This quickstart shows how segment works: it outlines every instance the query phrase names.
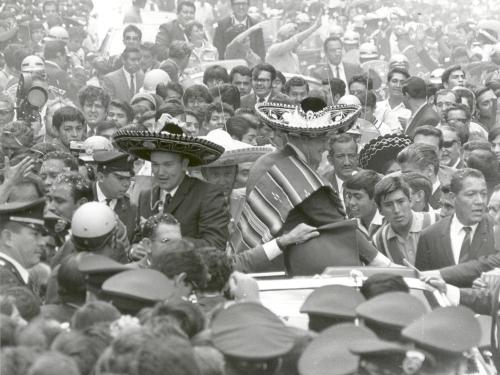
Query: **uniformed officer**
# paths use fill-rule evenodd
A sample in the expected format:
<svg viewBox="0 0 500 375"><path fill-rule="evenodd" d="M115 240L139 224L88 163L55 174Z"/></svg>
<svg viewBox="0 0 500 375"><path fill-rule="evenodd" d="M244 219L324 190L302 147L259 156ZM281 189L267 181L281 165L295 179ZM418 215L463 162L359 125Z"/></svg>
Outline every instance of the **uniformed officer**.
<svg viewBox="0 0 500 375"><path fill-rule="evenodd" d="M136 227L137 207L131 203L127 193L130 186L133 175L133 163L130 156L127 154L115 151L98 151L93 154L93 158L97 165L97 182L93 184L94 200L106 204L115 211L119 218L127 228L127 236L131 241Z"/></svg>
<svg viewBox="0 0 500 375"><path fill-rule="evenodd" d="M0 288L2 289L14 286L27 286L34 291L33 286L30 282L28 269L39 263L43 248L44 241L42 235L44 227L43 213L45 205L45 198L27 202L11 202L0 205Z"/></svg>

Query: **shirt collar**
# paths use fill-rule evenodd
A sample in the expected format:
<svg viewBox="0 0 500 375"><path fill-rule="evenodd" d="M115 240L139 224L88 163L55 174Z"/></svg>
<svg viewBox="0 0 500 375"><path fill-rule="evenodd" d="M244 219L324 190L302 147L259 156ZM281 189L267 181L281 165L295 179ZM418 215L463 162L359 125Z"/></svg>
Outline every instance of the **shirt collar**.
<svg viewBox="0 0 500 375"><path fill-rule="evenodd" d="M455 213L452 218L450 226L450 230L452 234L456 234L460 233L460 230L467 226L472 228L471 235L471 237L473 237L479 223L477 223L473 225L465 225L460 222Z"/></svg>
<svg viewBox="0 0 500 375"><path fill-rule="evenodd" d="M161 188L160 199L161 201L165 201L165 197L169 194L173 197L178 189L179 187L179 185L173 189L169 191L162 189Z"/></svg>
<svg viewBox="0 0 500 375"><path fill-rule="evenodd" d="M99 182L96 183L96 188L97 198L98 202L105 202L107 198L105 194L101 190Z"/></svg>
<svg viewBox="0 0 500 375"><path fill-rule="evenodd" d="M237 20L235 16L233 15L232 17L233 21L233 25L247 25L248 20L248 16L246 17L241 21Z"/></svg>
<svg viewBox="0 0 500 375"><path fill-rule="evenodd" d="M423 214L419 213L417 213L412 210L412 222L411 226L409 230L409 234L412 233L418 233L422 231L423 227ZM396 237L401 237L400 235L393 231L392 226L391 228L390 224L387 233L388 240L389 239Z"/></svg>
<svg viewBox="0 0 500 375"><path fill-rule="evenodd" d="M23 280L25 284L27 284L29 279L29 272L17 261L3 252L0 252L0 258L2 258L13 265Z"/></svg>
<svg viewBox="0 0 500 375"><path fill-rule="evenodd" d="M438 178L436 178L436 179L432 185L432 194L434 194L440 187L440 182Z"/></svg>

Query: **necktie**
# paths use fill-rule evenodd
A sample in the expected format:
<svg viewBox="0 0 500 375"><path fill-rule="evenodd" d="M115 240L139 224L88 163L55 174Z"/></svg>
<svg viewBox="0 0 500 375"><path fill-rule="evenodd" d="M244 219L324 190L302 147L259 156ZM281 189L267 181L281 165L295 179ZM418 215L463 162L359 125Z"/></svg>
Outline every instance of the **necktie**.
<svg viewBox="0 0 500 375"><path fill-rule="evenodd" d="M265 100L265 98L259 97L258 98L258 103L263 103Z"/></svg>
<svg viewBox="0 0 500 375"><path fill-rule="evenodd" d="M110 204L112 200L113 199L107 198L105 200L107 206L110 206Z"/></svg>
<svg viewBox="0 0 500 375"><path fill-rule="evenodd" d="M463 240L460 252L459 259L459 263L463 263L469 260L470 253L471 247L471 238L472 228L468 226L462 227L465 232L465 236Z"/></svg>
<svg viewBox="0 0 500 375"><path fill-rule="evenodd" d="M130 91L132 96L135 95L135 89L134 74L130 74L131 79L130 82Z"/></svg>
<svg viewBox="0 0 500 375"><path fill-rule="evenodd" d="M336 65L336 78L340 79L340 74L339 65Z"/></svg>
<svg viewBox="0 0 500 375"><path fill-rule="evenodd" d="M167 193L164 200L163 211L163 212L167 212L167 208L172 199L172 195L169 193Z"/></svg>

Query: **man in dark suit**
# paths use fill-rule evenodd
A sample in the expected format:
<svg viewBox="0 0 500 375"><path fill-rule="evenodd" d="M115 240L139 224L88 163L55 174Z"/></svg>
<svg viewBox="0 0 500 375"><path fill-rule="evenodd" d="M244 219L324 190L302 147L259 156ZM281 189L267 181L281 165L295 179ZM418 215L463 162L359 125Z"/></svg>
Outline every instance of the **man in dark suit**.
<svg viewBox="0 0 500 375"><path fill-rule="evenodd" d="M275 94L272 89L272 83L276 77L276 71L272 65L266 63L262 63L255 66L252 71L252 84L253 92L240 98L240 108L249 108L254 109L256 103L261 102L277 101L282 102L289 102L289 97L284 94Z"/></svg>
<svg viewBox="0 0 500 375"><path fill-rule="evenodd" d="M64 92L64 96L67 97L76 103L76 86L73 84L67 71L69 64L69 59L66 53L66 47L64 42L59 40L54 40L46 42L44 48L45 69L48 84Z"/></svg>
<svg viewBox="0 0 500 375"><path fill-rule="evenodd" d="M233 15L219 21L214 34L213 43L218 50L219 56L220 59L224 59L226 48L231 41L238 35L259 22L248 16L249 0L231 0ZM266 53L262 29L258 29L251 34L250 39L250 46L253 52L256 53L264 62Z"/></svg>
<svg viewBox="0 0 500 375"><path fill-rule="evenodd" d="M167 59L170 46L172 42L176 40L181 41L188 41L188 38L185 33L185 27L189 22L194 20L196 9L194 2L184 0L179 2L177 6L177 18L164 24L160 25L159 30L156 36L156 43L158 54L158 59L161 61Z"/></svg>
<svg viewBox="0 0 500 375"><path fill-rule="evenodd" d="M28 269L39 263L44 241L42 237L41 232L44 226L43 213L45 205L45 199L42 198L34 201L22 202L11 202L0 205L0 290L15 286L25 286L34 292Z"/></svg>
<svg viewBox="0 0 500 375"><path fill-rule="evenodd" d="M348 88L348 83L354 75L363 74L364 72L360 66L342 61L343 51L343 43L340 38L332 36L326 39L323 46L326 58L326 63L318 65L311 73L312 76L322 81L328 81L334 78L341 79L346 85Z"/></svg>
<svg viewBox="0 0 500 375"><path fill-rule="evenodd" d="M491 217L486 214L487 193L486 182L482 173L475 169L468 168L458 171L452 176L450 185L451 197L454 202L455 212L453 216L443 219L425 230L420 237L417 247L415 266L422 271L433 270L441 270L448 267L467 262L496 253L493 232L493 223Z"/></svg>
<svg viewBox="0 0 500 375"><path fill-rule="evenodd" d="M104 88L108 90L111 98L122 100L129 102L143 84L144 78L144 74L141 69L141 53L139 49L134 47L127 47L122 54L123 67L104 76Z"/></svg>
<svg viewBox="0 0 500 375"><path fill-rule="evenodd" d="M418 77L410 77L403 85L402 89L403 95L403 101L407 107L411 110L412 114L405 128L404 132L410 136L413 136L416 128L423 125L430 125L435 126L439 124L440 120L439 114L432 108L432 105L427 102L427 87L425 81Z"/></svg>
<svg viewBox="0 0 500 375"><path fill-rule="evenodd" d="M188 166L195 166L209 163L217 158L222 152L222 147L205 140L185 136L179 128L176 134L168 133L157 133L153 135L143 132L118 131L115 135L114 139L119 148L126 152L151 161L155 185L151 190L144 191L139 195L138 212L138 220L141 225L150 216L163 212L172 214L180 223L182 236L193 242L197 247L210 246L225 250L228 236L229 210L222 191L219 187L186 175Z"/></svg>
<svg viewBox="0 0 500 375"><path fill-rule="evenodd" d="M126 194L130 186L131 178L133 175L133 167L128 154L115 151L99 151L94 154L93 158L97 165L97 181L93 186L94 200L104 203L112 208L126 228L127 232L127 238L131 241L134 235L137 224L137 209L135 205L131 204L130 199Z"/></svg>

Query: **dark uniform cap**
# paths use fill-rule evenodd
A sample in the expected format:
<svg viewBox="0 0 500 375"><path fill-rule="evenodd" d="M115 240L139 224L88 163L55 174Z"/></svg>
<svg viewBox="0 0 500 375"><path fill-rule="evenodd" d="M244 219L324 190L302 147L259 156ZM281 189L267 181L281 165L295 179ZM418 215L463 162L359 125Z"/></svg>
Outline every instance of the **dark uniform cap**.
<svg viewBox="0 0 500 375"><path fill-rule="evenodd" d="M294 344L295 336L289 328L281 321L279 317L260 304L248 302L234 304L223 310L216 316L212 323L212 340L215 347L225 355L239 359L254 360L267 360L283 356L291 350Z"/></svg>
<svg viewBox="0 0 500 375"><path fill-rule="evenodd" d="M30 226L34 229L44 229L44 218L43 214L45 205L45 198L41 198L36 200L24 202L12 202L0 204L0 223L14 222Z"/></svg>
<svg viewBox="0 0 500 375"><path fill-rule="evenodd" d="M100 166L102 166L102 169L107 172L120 172L121 175L128 174L129 177L133 168L133 164L130 160L128 154L115 151L96 151L93 155L94 161Z"/></svg>
<svg viewBox="0 0 500 375"><path fill-rule="evenodd" d="M394 327L401 329L409 325L427 312L425 305L416 297L404 292L392 292L379 295L359 305L356 309L357 315L363 319L372 321L378 324Z"/></svg>
<svg viewBox="0 0 500 375"><path fill-rule="evenodd" d="M307 298L300 310L301 313L311 314L329 317L354 318L356 317L356 307L365 301L365 300L361 293L353 288L341 285L327 285L314 290Z"/></svg>
<svg viewBox="0 0 500 375"><path fill-rule="evenodd" d="M454 354L458 355L476 346L480 343L481 333L481 327L474 314L469 308L462 306L450 307L439 308L424 315L404 329L402 332L403 337L432 352L435 351L448 354Z"/></svg>
<svg viewBox="0 0 500 375"><path fill-rule="evenodd" d="M359 357L348 350L348 348L366 340L376 338L375 334L365 327L358 327L351 323L344 323L332 327L325 330L317 337L312 341L310 345L306 348L298 362L298 370L300 375L342 375L355 373L358 367Z"/></svg>

